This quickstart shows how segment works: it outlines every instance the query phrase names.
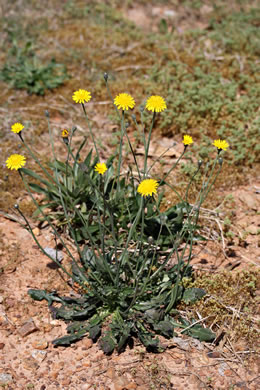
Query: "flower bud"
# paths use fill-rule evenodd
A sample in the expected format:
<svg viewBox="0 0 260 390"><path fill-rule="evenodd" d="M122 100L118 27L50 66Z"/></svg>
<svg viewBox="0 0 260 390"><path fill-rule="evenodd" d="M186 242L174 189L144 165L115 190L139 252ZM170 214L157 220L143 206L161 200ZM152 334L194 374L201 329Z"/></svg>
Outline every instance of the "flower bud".
<svg viewBox="0 0 260 390"><path fill-rule="evenodd" d="M202 166L203 162L203 160L198 160L198 169Z"/></svg>
<svg viewBox="0 0 260 390"><path fill-rule="evenodd" d="M103 76L105 81L106 83L108 79L108 77L109 77L107 72L105 72Z"/></svg>
<svg viewBox="0 0 260 390"><path fill-rule="evenodd" d="M49 112L48 110L45 110L45 115L48 119L50 117Z"/></svg>
<svg viewBox="0 0 260 390"><path fill-rule="evenodd" d="M218 159L218 163L219 163L221 167L223 163L223 158L219 157Z"/></svg>
<svg viewBox="0 0 260 390"><path fill-rule="evenodd" d="M151 246L154 242L154 240L152 236L149 236L147 242L148 240L148 242Z"/></svg>
<svg viewBox="0 0 260 390"><path fill-rule="evenodd" d="M17 204L15 204L14 207L15 209L19 209L19 205Z"/></svg>

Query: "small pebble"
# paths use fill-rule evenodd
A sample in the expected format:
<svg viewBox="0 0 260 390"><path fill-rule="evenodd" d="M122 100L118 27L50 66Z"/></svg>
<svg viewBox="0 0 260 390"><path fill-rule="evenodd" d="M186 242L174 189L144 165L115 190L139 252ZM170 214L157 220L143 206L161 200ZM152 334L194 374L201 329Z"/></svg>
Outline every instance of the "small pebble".
<svg viewBox="0 0 260 390"><path fill-rule="evenodd" d="M12 383L13 378L11 374L5 373L1 373L0 376L0 384L2 385L6 385L10 383L11 381Z"/></svg>
<svg viewBox="0 0 260 390"><path fill-rule="evenodd" d="M31 318L18 329L18 333L23 337L24 337L38 330L38 329L35 324L32 318Z"/></svg>
<svg viewBox="0 0 260 390"><path fill-rule="evenodd" d="M51 258L52 256L52 259L56 260L56 258L58 262L60 262L64 259L62 258L64 257L62 252L60 251L58 251L52 248L46 247L45 246L44 250Z"/></svg>

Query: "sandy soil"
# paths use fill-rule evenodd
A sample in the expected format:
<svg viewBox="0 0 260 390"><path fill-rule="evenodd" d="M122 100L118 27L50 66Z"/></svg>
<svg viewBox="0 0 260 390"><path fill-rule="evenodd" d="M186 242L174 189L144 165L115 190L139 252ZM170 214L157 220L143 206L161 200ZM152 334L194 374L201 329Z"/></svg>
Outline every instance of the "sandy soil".
<svg viewBox="0 0 260 390"><path fill-rule="evenodd" d="M235 345L236 352L231 352L226 349L181 336L172 340L161 340L168 346L165 352L161 354L146 353L143 347L137 343L134 347L119 355L106 356L90 339L85 338L69 348L61 347L55 349L51 342L54 338L64 335L66 326L64 322L52 319L48 310L46 302L34 302L27 294L28 288L53 289L66 294L74 294L67 285L53 263L39 251L28 232L17 223L1 216L0 220L1 240L1 247L0 328L0 383L6 383L6 388L11 390L32 388L37 390L68 389L107 389L111 390L136 389L236 389L258 389L259 385L257 355L249 353L242 344ZM192 262L195 268L215 272L223 268L234 269L234 272L259 264L259 237L256 233L259 226L255 211L259 204L259 184L253 183L249 186L236 189L233 194L236 204L235 224L238 231L237 238L223 250L222 244L212 240L202 246L196 245ZM55 241L47 228L40 230L35 224L34 231L43 247L55 248ZM238 246L239 233L242 229L249 232L244 246ZM64 265L69 260L63 258Z"/></svg>

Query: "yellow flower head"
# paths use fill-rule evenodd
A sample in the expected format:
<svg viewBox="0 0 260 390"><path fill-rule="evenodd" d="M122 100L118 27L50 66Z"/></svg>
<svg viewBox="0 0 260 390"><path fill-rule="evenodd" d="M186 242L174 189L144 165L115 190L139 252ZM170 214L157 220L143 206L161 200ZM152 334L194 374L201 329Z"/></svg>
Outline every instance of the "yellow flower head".
<svg viewBox="0 0 260 390"><path fill-rule="evenodd" d="M77 103L85 103L89 102L91 98L91 93L86 90L82 89L78 89L80 90L75 91L72 97L73 100Z"/></svg>
<svg viewBox="0 0 260 390"><path fill-rule="evenodd" d="M157 95L153 95L147 99L146 106L147 110L158 113L164 111L167 107L165 101L162 97Z"/></svg>
<svg viewBox="0 0 260 390"><path fill-rule="evenodd" d="M16 154L12 154L6 161L6 167L9 169L13 170L13 169L17 170L21 168L25 165L26 161L26 158L22 155Z"/></svg>
<svg viewBox="0 0 260 390"><path fill-rule="evenodd" d="M126 93L122 93L118 95L117 95L115 99L114 98L114 103L118 109L128 110L129 108L133 109L135 105L135 102L132 96Z"/></svg>
<svg viewBox="0 0 260 390"><path fill-rule="evenodd" d="M18 134L19 133L21 132L24 127L21 123L15 123L15 124L11 126L11 131Z"/></svg>
<svg viewBox="0 0 260 390"><path fill-rule="evenodd" d="M220 139L218 140L214 140L213 144L216 148L217 146L218 151L224 150L225 151L229 146L228 142L224 140L220 140Z"/></svg>
<svg viewBox="0 0 260 390"><path fill-rule="evenodd" d="M102 175L106 172L107 168L106 164L104 163L97 163L95 166L95 171Z"/></svg>
<svg viewBox="0 0 260 390"><path fill-rule="evenodd" d="M159 185L159 184L156 180L152 179L144 179L139 185L137 189L137 192L141 194L143 196L148 196L148 195L152 196L152 195L157 193L157 188Z"/></svg>
<svg viewBox="0 0 260 390"><path fill-rule="evenodd" d="M193 143L193 141L192 137L188 135L184 135L183 140L184 141L182 141L185 146L187 146Z"/></svg>
<svg viewBox="0 0 260 390"><path fill-rule="evenodd" d="M62 138L68 138L69 134L68 130L64 129L62 132L62 136L61 134Z"/></svg>

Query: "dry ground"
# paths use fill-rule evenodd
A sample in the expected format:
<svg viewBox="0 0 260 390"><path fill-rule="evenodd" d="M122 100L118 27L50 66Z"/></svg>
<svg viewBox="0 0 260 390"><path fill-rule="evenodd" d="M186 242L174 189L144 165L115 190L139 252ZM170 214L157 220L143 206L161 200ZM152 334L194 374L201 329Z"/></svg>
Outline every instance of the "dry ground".
<svg viewBox="0 0 260 390"><path fill-rule="evenodd" d="M73 294L73 290L63 281L62 276L48 259L41 254L28 232L17 223L6 217L6 213L13 215L12 205L18 200L29 216L33 209L15 173L3 170L1 174L0 261L0 385L9 390L24 389L48 390L57 389L79 390L90 389L104 390L143 389L221 389L225 390L240 389L256 389L260 387L257 336L252 338L252 334L258 335L259 314L256 300L250 315L252 330L249 337L239 337L237 332L232 339L232 324L246 315L244 308L238 309L235 301L227 310L232 312L231 321L224 325L225 335L217 346L182 337L161 341L169 347L161 354L147 353L139 343L119 355L105 356L98 346L86 338L69 348L54 348L51 342L54 338L64 335L66 326L62 321L52 320L45 302L33 302L27 294L29 288L56 290L62 293ZM80 134L86 130L79 107L72 106L71 92L81 86L81 82L96 82L97 91L96 102L89 105L89 112L96 132L102 141L102 158L108 156L114 141L113 137L118 128L113 118L107 116L109 101L102 92L97 74L105 70L108 63L112 63L118 77L113 88L125 82L131 91L130 76L149 65L142 56L142 50L136 46L129 47L121 52L119 46L110 47L104 37L102 52L91 43L91 53L96 55L97 66L92 62L89 66L87 54L85 60L77 53L87 48L85 34L73 44L74 38L80 34L80 23L71 22L70 34L66 19L62 28L53 15L59 15L59 1L55 1L53 9L44 8L43 17L50 15L49 29L43 33L41 44L46 40L49 51L42 47L50 58L53 53L67 62L73 78L54 93L50 92L44 97L29 96L23 91L14 91L3 83L0 98L2 105L0 114L3 125L1 136L3 161L11 152L20 150L15 135L10 134L9 127L15 121L27 121L27 136L45 162L48 146L44 110L49 109L51 116L51 124L57 137L63 127L71 128L76 122ZM236 275L245 270L259 275L259 205L260 182L256 175L257 169L250 169L245 176L243 184L219 182L213 194L211 210L205 209L201 216L205 226L203 232L210 240L206 243L200 243L194 247L193 266L199 275L217 275L223 270ZM165 4L151 7L148 12L144 2L140 1L134 6L122 5L121 10L126 17L148 32L158 29L158 23L162 17L175 17L169 12L176 10L172 5L169 9ZM212 11L212 5L205 2L201 17L196 16L198 11L178 8L179 31L185 31L191 22L197 29L206 29L208 25L207 14ZM165 168L177 158L182 147L180 134L167 138L162 136L157 128L151 147L153 157L159 155L169 142L176 141L175 149L166 156ZM44 247L55 248L55 243L48 229L40 229L37 222L32 220L36 235ZM39 19L39 11L32 0L32 8L25 11ZM65 147L57 140L57 149L62 156ZM1 12L13 13L6 4L0 7ZM74 62L69 63L68 52L63 56L65 50L70 50ZM141 64L130 63L133 53ZM259 298L259 285L255 285L254 296ZM213 317L202 322L208 326L212 325ZM222 202L230 193L234 197ZM78 75L75 63L76 58L79 65ZM120 8L119 2L115 2L115 7ZM23 2L16 1L17 8ZM83 73L86 66L88 77Z"/></svg>

